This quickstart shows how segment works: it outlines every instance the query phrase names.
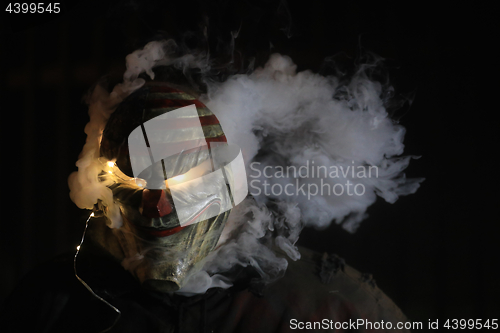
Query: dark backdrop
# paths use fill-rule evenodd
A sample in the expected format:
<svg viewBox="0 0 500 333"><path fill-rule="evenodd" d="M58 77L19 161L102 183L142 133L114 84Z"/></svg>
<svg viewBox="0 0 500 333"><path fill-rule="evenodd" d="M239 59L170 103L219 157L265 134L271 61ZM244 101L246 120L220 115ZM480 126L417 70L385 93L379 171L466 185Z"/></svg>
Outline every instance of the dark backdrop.
<svg viewBox="0 0 500 333"><path fill-rule="evenodd" d="M361 48L375 53L387 59L389 74L397 92L404 94L416 92L412 105L399 113L400 123L407 128L405 153L423 157L410 163L407 176L427 178L416 194L402 198L392 205L380 200L369 209L370 216L355 234L349 234L336 225L324 231L305 230L299 242L315 250L335 252L360 271L373 274L378 284L412 320L498 318L500 290L496 268L499 262L497 203L498 108L496 100L498 53L493 52L499 36L493 34L497 20L491 8L455 4L449 7L428 7L418 4L387 3L366 5L358 1L178 1L80 1L63 8L63 12L52 17L4 15L1 22L0 71L2 209L0 235L0 297L2 301L27 271L60 253L76 249L88 212L79 211L68 197L67 180L85 140L83 128L88 120L82 96L104 73L118 80L123 73L125 55L145 44L158 30L189 43L196 43L196 37L185 31L199 31L200 22L209 22L209 40L214 53L225 54L230 46L230 31L241 30L236 42L237 58L256 57L257 64L263 64L271 51L290 55L300 69L324 70L323 60L333 56L347 63L354 62Z"/></svg>

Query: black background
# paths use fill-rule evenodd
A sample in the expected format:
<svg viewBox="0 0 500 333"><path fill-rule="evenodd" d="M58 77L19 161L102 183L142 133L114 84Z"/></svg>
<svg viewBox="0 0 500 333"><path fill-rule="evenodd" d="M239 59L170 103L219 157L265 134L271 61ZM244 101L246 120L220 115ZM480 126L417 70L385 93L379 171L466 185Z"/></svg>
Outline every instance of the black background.
<svg viewBox="0 0 500 333"><path fill-rule="evenodd" d="M23 275L37 265L60 253L74 249L78 243L88 212L81 211L70 201L66 182L85 140L83 128L88 120L82 96L103 74L118 79L123 72L125 55L142 46L160 30L189 44L196 43L200 25L209 21L209 40L213 53L228 54L231 31L241 31L235 42L237 59L256 57L257 64L263 64L271 52L290 55L300 70L324 71L324 60L333 56L348 64L355 62L361 48L386 58L391 81L399 94L416 93L412 105L398 114L400 123L407 128L405 154L423 156L412 161L406 173L410 177L426 177L417 194L402 198L392 205L380 200L368 210L370 216L355 234L349 234L336 225L322 231L306 229L298 242L315 250L336 253L360 271L373 274L378 284L401 308L410 319L426 323L430 319L491 319L500 317L498 271L499 256L497 216L498 96L498 53L495 49L499 37L494 33L497 19L492 8L454 3L446 7L427 6L417 3L364 3L357 1L312 1L191 1L187 2L161 1L79 1L63 7L60 14L3 14L1 23L0 66L1 88L0 92L2 205L0 236L0 299L4 299Z"/></svg>

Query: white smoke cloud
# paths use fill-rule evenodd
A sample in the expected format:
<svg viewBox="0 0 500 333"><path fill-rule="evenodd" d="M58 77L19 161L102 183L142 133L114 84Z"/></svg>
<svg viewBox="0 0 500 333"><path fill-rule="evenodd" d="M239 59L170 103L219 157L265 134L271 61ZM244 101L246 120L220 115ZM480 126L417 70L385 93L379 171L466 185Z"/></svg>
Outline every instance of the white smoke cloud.
<svg viewBox="0 0 500 333"><path fill-rule="evenodd" d="M301 193L294 195L282 194L266 196L263 191L254 196L256 201L248 200L233 211L220 242L221 246L210 258L205 270L211 272L225 271L236 264L244 266L251 265L258 270L265 281L275 279L286 270L287 261L270 250L271 246L278 247L293 260L300 259L300 254L295 245L304 224L324 229L333 221L343 225L346 230L354 232L362 220L367 218L366 209L375 202L377 195L393 204L399 196L413 193L417 190L422 179L407 180L402 172L408 165L410 157L400 157L404 150L403 140L405 129L391 120L384 106L382 85L367 76L363 66L352 77L349 82L341 84L336 77L326 77L307 71L296 73L296 66L289 57L274 53L263 68L259 68L249 75L236 75L219 84L212 83L208 85L208 93L201 99L219 119L229 141L241 147L246 164L249 185L256 179L260 185L265 180L281 189L298 184L305 187L315 184L320 188L320 180L331 185L342 184L348 180L364 189L363 195L305 195ZM313 173L318 170L341 170L338 177L314 177ZM264 170L291 170L296 172L277 174L273 177L264 177ZM261 241L272 232L275 237L274 245ZM371 170L375 172L369 177L356 177L360 171L367 174ZM334 98L340 90L343 98ZM273 213L265 205L273 204Z"/></svg>
<svg viewBox="0 0 500 333"><path fill-rule="evenodd" d="M242 149L248 176L248 183L258 179L256 189L262 190L254 199L247 199L232 211L218 247L205 261L203 270L193 275L180 292L186 294L201 293L214 286L227 287L232 283L221 275L235 265L253 266L267 282L284 273L288 262L271 249L276 246L292 259L297 260L300 256L295 244L304 225L325 228L333 221L343 225L346 230L354 232L366 215L367 208L375 202L377 195L393 204L399 196L415 193L422 179L407 180L402 172L408 165L410 157L402 157L405 129L389 118L382 96L384 87L366 75L365 67L361 67L347 83L341 83L337 77L326 77L307 71L297 73L296 66L289 57L274 53L265 66L249 74L232 76L222 83L207 81L207 94L200 98L218 118L230 143L238 145ZM100 140L106 121L122 99L144 83L138 76L142 71L154 77L152 68L159 65L173 65L180 68L193 67L209 70L208 59L190 54L175 58L175 43L171 41L150 42L145 48L127 56L127 71L124 76L124 84L117 86L109 96L97 88L91 98L89 114L91 119L85 130L88 137L77 165L80 170L70 176L71 199L81 208L91 209L99 198L108 208L113 227L121 227L119 212L113 203L111 191L97 177L101 169L97 160ZM262 186L264 179L270 184L296 190L300 186L307 189L320 188L325 182L332 186L349 181L365 191L360 195L314 195L297 192L294 196L284 193L265 195ZM377 171L376 177L359 177L353 173L342 173L337 177L304 177L320 167L335 170ZM263 174L265 167L269 171L290 168L303 171L298 174L267 178Z"/></svg>
<svg viewBox="0 0 500 333"><path fill-rule="evenodd" d="M249 176L248 182L260 178L253 184L261 184L265 180L282 188L287 184L296 185L298 180L303 188L316 189L312 184L320 186L318 177L311 176L319 170L343 170L338 177L322 177L323 183L343 184L348 180L364 189L364 195L304 195L300 192L293 197L284 193L270 196L279 201L297 203L303 220L308 225L322 228L328 226L333 220L344 225L347 230L354 231L366 216L366 209L376 201L376 194L393 204L400 195L415 193L421 180L406 180L401 173L408 165L410 157L397 157L403 153L403 140L405 129L389 118L382 99L382 85L368 78L364 70L360 69L347 84L340 84L336 77L326 77L307 71L296 73L296 66L289 57L273 54L263 69L258 69L251 74L233 76L223 83L209 85L209 90L203 101L218 116L228 139L242 148ZM297 170L301 169L310 177L298 176L290 172L281 177L264 178L263 170L267 166L268 174L280 169ZM362 170L368 171L371 166L374 173L369 177L355 177ZM262 192L256 196L257 201L265 204L270 199ZM340 89L345 93L343 98L333 98Z"/></svg>

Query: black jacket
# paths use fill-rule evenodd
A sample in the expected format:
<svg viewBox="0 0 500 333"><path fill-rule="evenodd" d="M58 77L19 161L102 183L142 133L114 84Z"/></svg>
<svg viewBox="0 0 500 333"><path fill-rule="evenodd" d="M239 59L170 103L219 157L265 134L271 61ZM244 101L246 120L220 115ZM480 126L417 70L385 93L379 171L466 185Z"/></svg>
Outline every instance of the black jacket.
<svg viewBox="0 0 500 333"><path fill-rule="evenodd" d="M239 279L233 287L228 289L213 288L202 295L190 297L157 293L144 290L134 278L117 263L102 255L82 252L78 259L78 273L97 294L108 301L121 311L120 316L111 308L95 297L76 279L73 269L73 254L60 257L34 271L24 278L6 302L0 318L2 332L83 332L87 333L103 331L111 327L110 332L293 332L302 327L315 331L356 332L384 332L385 330L369 330L366 326L353 328L352 322L362 318L372 322L390 321L395 329L398 322L405 322L406 318L390 299L379 290L370 276L362 274L344 264L343 260L333 255L323 255L301 248L302 259L296 262L291 261L284 277L262 290L252 282L252 274L242 269ZM405 330L393 329L389 332L409 332Z"/></svg>

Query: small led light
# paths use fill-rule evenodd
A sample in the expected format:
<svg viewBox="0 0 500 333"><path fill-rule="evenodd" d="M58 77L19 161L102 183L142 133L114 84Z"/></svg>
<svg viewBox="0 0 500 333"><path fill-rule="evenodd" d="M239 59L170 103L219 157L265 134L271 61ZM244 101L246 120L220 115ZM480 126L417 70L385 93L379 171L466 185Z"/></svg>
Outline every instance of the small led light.
<svg viewBox="0 0 500 333"><path fill-rule="evenodd" d="M78 250L80 250L80 245L79 245L75 248Z"/></svg>
<svg viewBox="0 0 500 333"><path fill-rule="evenodd" d="M107 164L109 167L114 167L114 165L115 163L111 161L108 161Z"/></svg>
<svg viewBox="0 0 500 333"><path fill-rule="evenodd" d="M109 174L112 174L112 171L108 171Z"/></svg>

